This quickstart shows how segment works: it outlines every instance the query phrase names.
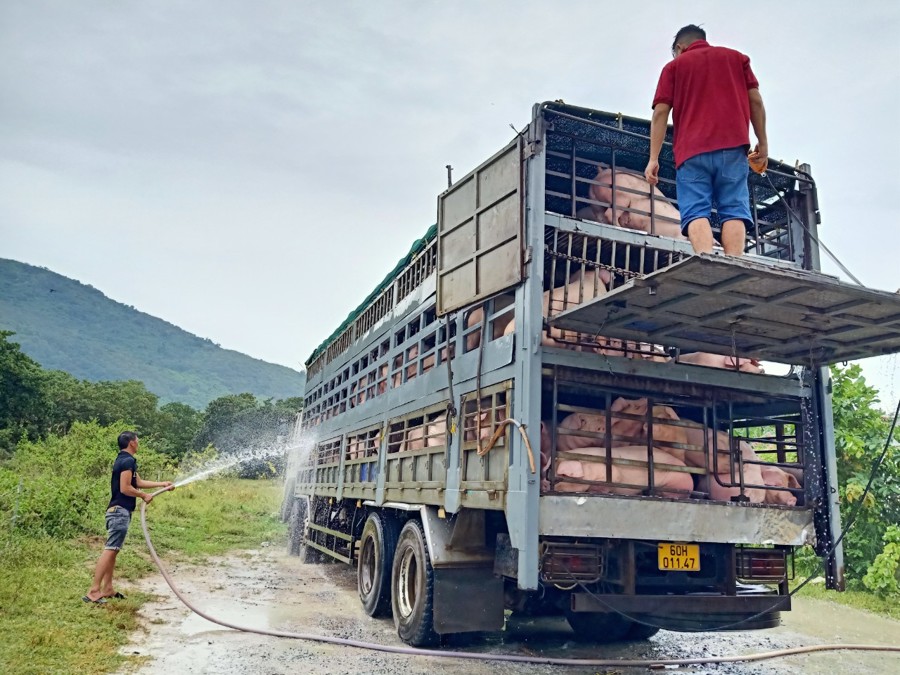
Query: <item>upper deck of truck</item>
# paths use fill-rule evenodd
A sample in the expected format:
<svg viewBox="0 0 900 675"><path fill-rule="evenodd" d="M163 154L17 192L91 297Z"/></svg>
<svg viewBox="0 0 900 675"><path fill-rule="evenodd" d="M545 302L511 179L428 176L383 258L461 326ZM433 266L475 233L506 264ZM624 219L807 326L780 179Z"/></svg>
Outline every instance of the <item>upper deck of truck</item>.
<svg viewBox="0 0 900 675"><path fill-rule="evenodd" d="M750 174L753 226L747 240L747 255L739 261L694 257L687 242L623 228L584 217L585 207L598 206L590 193L600 167L609 167L613 172L642 172L649 149L649 121L554 102L536 105L530 126L496 155L458 181L439 197L439 224L428 229L388 275L306 361L312 391L325 367L367 341L377 327L408 308L410 295L434 275L438 315L469 307L522 281L530 258L540 253L527 248L523 232L527 208L544 213L544 288L553 287L571 272L561 261L579 256L626 273L613 280L609 293L550 319L558 327L587 332L602 324L608 336L625 340L646 339L647 334L672 348L698 346L713 353L732 353L791 364L824 364L900 350L900 303L894 294L855 287L818 273L817 229L819 220L816 189L808 168L772 162L765 176ZM660 191L670 203L677 205L671 144L665 143L660 162ZM542 157L540 176L526 168L526 159Z"/></svg>

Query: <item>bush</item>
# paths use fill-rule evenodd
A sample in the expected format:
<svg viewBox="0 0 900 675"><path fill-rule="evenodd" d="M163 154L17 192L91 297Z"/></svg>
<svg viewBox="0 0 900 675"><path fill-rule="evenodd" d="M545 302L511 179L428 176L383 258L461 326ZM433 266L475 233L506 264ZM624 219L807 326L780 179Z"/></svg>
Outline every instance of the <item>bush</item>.
<svg viewBox="0 0 900 675"><path fill-rule="evenodd" d="M0 509L5 521L11 523L13 510L17 511L15 530L33 536L45 535L60 538L69 538L88 533L93 534L103 533L103 515L109 501L111 466L118 452L117 436L126 429L124 423L104 428L95 422L74 424L65 436L50 436L40 441L19 443L14 457L0 473ZM140 475L153 480L158 472L171 472L166 459L142 444L137 456Z"/></svg>
<svg viewBox="0 0 900 675"><path fill-rule="evenodd" d="M883 551L877 556L863 579L863 583L867 589L882 597L893 596L900 597L900 528L896 525L890 525L885 533L883 540L885 545Z"/></svg>

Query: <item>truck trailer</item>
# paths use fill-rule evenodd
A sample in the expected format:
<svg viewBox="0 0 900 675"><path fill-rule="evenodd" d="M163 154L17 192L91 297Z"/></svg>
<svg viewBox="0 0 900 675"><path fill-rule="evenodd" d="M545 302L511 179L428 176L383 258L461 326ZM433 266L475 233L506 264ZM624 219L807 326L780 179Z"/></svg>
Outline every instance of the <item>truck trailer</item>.
<svg viewBox="0 0 900 675"><path fill-rule="evenodd" d="M749 174L753 221L744 256L696 255L678 231L671 128L660 161L660 185L652 192L641 175L649 155L649 121L555 102L534 105L529 125L503 148L438 196L437 221L373 291L308 358L304 409L298 418L286 476L285 515L289 514L291 551L307 562L337 561L356 566L360 601L369 616L392 615L401 640L413 646L435 645L448 634L501 630L507 614L563 614L579 637L596 641L643 640L659 630L750 630L775 626L789 606L794 549L809 545L823 558L827 588L844 590L841 532L828 364L900 351L900 297L843 282L820 272L818 193L808 165L771 162L766 175Z"/></svg>

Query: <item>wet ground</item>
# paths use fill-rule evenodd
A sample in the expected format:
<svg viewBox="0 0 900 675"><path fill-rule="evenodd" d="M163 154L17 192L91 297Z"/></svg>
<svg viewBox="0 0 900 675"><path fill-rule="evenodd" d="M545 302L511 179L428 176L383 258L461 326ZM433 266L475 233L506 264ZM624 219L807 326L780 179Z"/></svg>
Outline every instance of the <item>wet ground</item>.
<svg viewBox="0 0 900 675"><path fill-rule="evenodd" d="M582 674L636 672L641 670L478 662L380 653L349 647L243 633L218 626L189 611L171 592L160 575L141 581L141 588L160 597L142 608L143 626L122 653L146 657L145 664L136 671L142 675L269 673L371 673L448 674ZM169 570L182 592L203 611L220 619L257 628L319 634L401 646L391 619L371 619L362 612L356 592L355 570L339 564L307 565L285 554L279 545L210 560L205 565L175 565ZM453 640L445 649L569 658L618 659L661 659L744 654L807 645L838 643L900 644L900 623L827 601L798 599L794 610L784 614L782 627L758 632L685 634L662 631L648 642L620 645L590 645L576 642L564 619L549 618L511 625L502 633ZM832 652L797 656L758 663L691 667L689 672L736 675L896 673L900 671L900 657L895 653ZM132 665L121 672L131 675L135 670Z"/></svg>

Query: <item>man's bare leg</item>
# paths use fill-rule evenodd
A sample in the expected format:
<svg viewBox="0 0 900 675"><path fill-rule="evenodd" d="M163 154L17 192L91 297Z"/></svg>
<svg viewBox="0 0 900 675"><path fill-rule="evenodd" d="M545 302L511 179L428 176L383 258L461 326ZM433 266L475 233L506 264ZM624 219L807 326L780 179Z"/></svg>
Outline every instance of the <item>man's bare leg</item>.
<svg viewBox="0 0 900 675"><path fill-rule="evenodd" d="M722 230L722 244L725 254L736 257L742 256L744 252L746 240L746 228L744 222L740 220L729 220L724 222Z"/></svg>
<svg viewBox="0 0 900 675"><path fill-rule="evenodd" d="M115 565L115 562L111 565L102 578L100 584L100 592L103 597L111 597L115 592L113 588L113 577Z"/></svg>
<svg viewBox="0 0 900 675"><path fill-rule="evenodd" d="M95 568L94 576L92 585L87 595L90 600L96 600L104 596L101 591L103 579L108 576L111 584L112 575L118 551L108 549L104 549L99 558Z"/></svg>
<svg viewBox="0 0 900 675"><path fill-rule="evenodd" d="M709 219L705 218L699 218L690 222L688 228L688 237L695 253L712 253L714 240Z"/></svg>

